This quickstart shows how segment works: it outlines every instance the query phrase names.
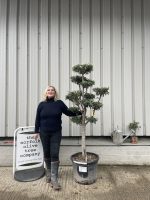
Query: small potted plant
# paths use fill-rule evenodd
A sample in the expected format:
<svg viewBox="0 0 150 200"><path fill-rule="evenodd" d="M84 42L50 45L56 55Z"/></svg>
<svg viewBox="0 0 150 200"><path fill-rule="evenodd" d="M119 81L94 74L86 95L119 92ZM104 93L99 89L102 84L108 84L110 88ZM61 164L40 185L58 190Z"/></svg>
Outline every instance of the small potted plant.
<svg viewBox="0 0 150 200"><path fill-rule="evenodd" d="M86 127L88 123L96 123L97 119L95 117L95 112L96 110L100 110L103 105L101 101L102 97L110 93L108 92L109 88L103 87L92 88L94 84L95 86L95 82L89 78L87 78L87 75L91 73L93 69L93 65L89 64L85 64L81 65L79 64L73 67L73 71L79 75L73 76L71 77L71 81L76 84L78 85L78 90L72 91L67 94L66 99L70 100L73 104L73 105L74 106L69 109L75 113L82 112L82 115L79 116L79 115L71 118L72 121L80 126L80 134L82 138L81 145L82 143L82 152L79 152L71 156L71 159L73 164L73 168L74 178L76 182L83 184L90 184L96 181L96 168L99 158L100 157L96 154L89 152L86 151Z"/></svg>
<svg viewBox="0 0 150 200"><path fill-rule="evenodd" d="M139 126L139 122L133 121L134 122L130 123L128 127L129 129L132 133L131 138L131 142L132 144L136 144L138 141L138 137L136 135L137 130L142 127Z"/></svg>

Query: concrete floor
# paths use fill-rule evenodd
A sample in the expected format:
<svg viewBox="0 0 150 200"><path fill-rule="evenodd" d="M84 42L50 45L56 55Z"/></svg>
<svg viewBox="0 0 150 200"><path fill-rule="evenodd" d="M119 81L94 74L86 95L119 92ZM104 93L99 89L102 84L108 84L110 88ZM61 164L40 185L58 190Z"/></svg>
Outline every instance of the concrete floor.
<svg viewBox="0 0 150 200"><path fill-rule="evenodd" d="M35 181L31 182L18 182L13 179L12 171L12 167L0 167L0 200L46 200L150 200L150 166L98 166L97 177L98 177L97 182L91 185L81 185L75 182L74 182L72 174L72 167L64 166L60 168L59 174L60 178L59 179L62 186L62 191L53 191L49 184L45 183L45 177Z"/></svg>

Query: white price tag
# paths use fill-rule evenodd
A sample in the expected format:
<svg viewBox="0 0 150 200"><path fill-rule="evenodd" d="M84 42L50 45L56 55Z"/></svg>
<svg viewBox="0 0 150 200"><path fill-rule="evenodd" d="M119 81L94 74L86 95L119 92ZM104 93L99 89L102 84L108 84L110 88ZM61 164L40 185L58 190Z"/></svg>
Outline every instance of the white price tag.
<svg viewBox="0 0 150 200"><path fill-rule="evenodd" d="M79 166L79 172L87 172L87 167L85 167Z"/></svg>

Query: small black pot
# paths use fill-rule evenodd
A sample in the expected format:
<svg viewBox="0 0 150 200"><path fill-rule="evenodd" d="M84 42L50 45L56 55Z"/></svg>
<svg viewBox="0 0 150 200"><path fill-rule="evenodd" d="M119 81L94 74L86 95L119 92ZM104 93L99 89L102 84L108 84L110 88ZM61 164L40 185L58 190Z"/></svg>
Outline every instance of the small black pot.
<svg viewBox="0 0 150 200"><path fill-rule="evenodd" d="M95 159L90 161L86 163L87 162L85 162L74 160L74 157L77 157L80 153L81 155L81 152L77 152L79 153L74 154L71 156L71 160L73 164L73 172L74 178L77 183L84 184L88 184L86 185L94 183L96 180L97 162L98 164L99 157L98 155L94 153L88 152L86 153L92 154L97 158Z"/></svg>

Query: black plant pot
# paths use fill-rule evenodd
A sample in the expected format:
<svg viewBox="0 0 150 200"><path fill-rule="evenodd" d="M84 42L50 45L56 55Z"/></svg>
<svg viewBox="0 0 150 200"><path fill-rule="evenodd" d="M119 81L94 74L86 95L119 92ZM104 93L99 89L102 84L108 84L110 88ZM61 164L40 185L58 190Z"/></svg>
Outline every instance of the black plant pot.
<svg viewBox="0 0 150 200"><path fill-rule="evenodd" d="M97 168L97 164L99 159L99 156L96 154L88 152L87 153L91 154L96 158L93 160L91 160L86 163L87 162L79 161L75 159L73 159L82 153L80 152L75 154L74 153L71 157L71 160L73 164L73 172L74 178L77 183L84 184L91 184L95 182L97 178L96 175Z"/></svg>

